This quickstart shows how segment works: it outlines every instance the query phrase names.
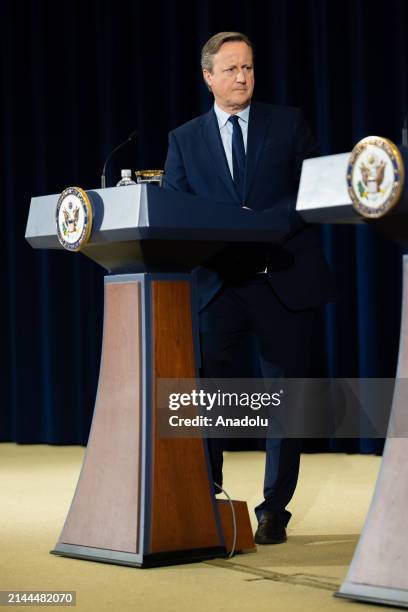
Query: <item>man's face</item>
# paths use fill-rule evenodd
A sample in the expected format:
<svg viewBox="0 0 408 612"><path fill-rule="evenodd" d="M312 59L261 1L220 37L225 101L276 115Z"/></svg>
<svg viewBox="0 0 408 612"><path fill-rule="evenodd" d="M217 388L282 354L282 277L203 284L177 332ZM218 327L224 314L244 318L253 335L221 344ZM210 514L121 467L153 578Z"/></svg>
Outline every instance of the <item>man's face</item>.
<svg viewBox="0 0 408 612"><path fill-rule="evenodd" d="M204 68L203 75L206 82L211 89L218 106L228 113L234 114L247 107L251 99L254 86L254 79L253 58L252 49L243 41L225 42L213 57L213 68L211 73Z"/></svg>

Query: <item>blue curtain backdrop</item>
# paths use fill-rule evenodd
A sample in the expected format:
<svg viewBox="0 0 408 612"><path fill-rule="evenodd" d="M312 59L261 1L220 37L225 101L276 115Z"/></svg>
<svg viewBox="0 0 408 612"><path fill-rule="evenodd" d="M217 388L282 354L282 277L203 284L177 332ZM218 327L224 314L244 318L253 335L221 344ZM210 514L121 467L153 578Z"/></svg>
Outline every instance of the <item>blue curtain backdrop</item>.
<svg viewBox="0 0 408 612"><path fill-rule="evenodd" d="M211 99L203 84L199 64L200 49L209 36L222 29L247 32L255 44L257 100L303 107L325 154L349 151L361 137L371 134L384 135L399 143L403 118L408 108L408 6L404 0L371 1L279 0L266 2L193 0L188 3L175 1L101 0L46 2L42 0L6 1L1 2L1 103L0 121L1 259L2 265L0 370L1 374L0 442L86 444L98 378L103 307L103 271L79 254L33 251L23 238L31 196L60 192L69 184L91 188L98 186L102 164L109 151L137 127L141 137L118 153L108 172L109 183L116 182L120 168L164 167L168 131L209 108ZM327 308L327 317L315 337L315 375L392 377L395 372L398 345L401 283L401 249L365 227L328 227L323 230L326 253L339 285L339 301ZM381 443L364 440L332 444L332 448L358 451L379 451ZM328 448L321 440L307 450Z"/></svg>

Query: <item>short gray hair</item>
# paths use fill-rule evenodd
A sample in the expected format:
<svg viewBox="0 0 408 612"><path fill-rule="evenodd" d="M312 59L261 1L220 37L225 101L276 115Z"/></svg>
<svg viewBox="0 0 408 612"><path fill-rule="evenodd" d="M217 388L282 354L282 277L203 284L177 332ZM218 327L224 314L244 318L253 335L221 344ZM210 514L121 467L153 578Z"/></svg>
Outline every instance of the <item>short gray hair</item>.
<svg viewBox="0 0 408 612"><path fill-rule="evenodd" d="M252 43L246 35L239 32L220 32L211 37L205 44L202 49L201 56L201 66L203 70L206 69L211 73L213 68L213 57L219 50L224 43L229 42L244 42L252 49Z"/></svg>

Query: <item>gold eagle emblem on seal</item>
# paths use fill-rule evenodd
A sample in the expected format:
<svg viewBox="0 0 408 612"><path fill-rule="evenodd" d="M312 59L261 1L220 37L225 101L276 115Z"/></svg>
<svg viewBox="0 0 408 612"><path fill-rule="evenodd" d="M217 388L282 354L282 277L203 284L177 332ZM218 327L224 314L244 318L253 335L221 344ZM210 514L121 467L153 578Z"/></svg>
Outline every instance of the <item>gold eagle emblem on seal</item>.
<svg viewBox="0 0 408 612"><path fill-rule="evenodd" d="M88 241L91 233L93 216L92 211L92 206L88 196L84 190L78 187L67 187L61 194L58 200L56 208L56 221L57 233L60 244L66 249L70 251L79 252Z"/></svg>
<svg viewBox="0 0 408 612"><path fill-rule="evenodd" d="M350 156L347 169L347 178L348 192L356 211L366 218L381 218L396 206L400 198L404 183L405 174L403 161L397 146L387 138L375 136L370 136L359 141L353 149Z"/></svg>

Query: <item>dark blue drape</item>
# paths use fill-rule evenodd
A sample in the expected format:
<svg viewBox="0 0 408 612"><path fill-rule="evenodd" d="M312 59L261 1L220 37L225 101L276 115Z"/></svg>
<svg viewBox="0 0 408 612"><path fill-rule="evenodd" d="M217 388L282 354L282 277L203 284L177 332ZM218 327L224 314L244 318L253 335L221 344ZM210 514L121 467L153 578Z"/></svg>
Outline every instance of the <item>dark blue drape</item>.
<svg viewBox="0 0 408 612"><path fill-rule="evenodd" d="M2 264L0 373L1 377L0 441L63 443L86 443L98 377L101 338L103 271L80 255L33 251L23 239L31 195L61 192L68 185L98 186L102 164L107 153L137 127L140 131L139 140L123 149L112 162L107 176L111 183L117 180L120 168L164 167L168 130L208 109L211 99L203 84L199 66L200 48L209 36L220 30L245 31L255 41L256 99L303 107L325 154L349 151L362 136L378 133L399 142L402 120L408 107L407 36L408 7L404 0L373 1L280 0L265 2L194 0L188 3L174 1L102 0L47 2L43 0L7 1L1 2L2 35L0 39L1 82L0 119L1 260ZM385 377L395 374L399 330L401 250L368 228L328 227L323 230L326 252L338 282L340 299L328 308L326 320L315 337L315 375ZM337 449L372 451L381 448L375 440L331 445Z"/></svg>

